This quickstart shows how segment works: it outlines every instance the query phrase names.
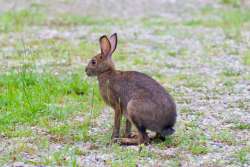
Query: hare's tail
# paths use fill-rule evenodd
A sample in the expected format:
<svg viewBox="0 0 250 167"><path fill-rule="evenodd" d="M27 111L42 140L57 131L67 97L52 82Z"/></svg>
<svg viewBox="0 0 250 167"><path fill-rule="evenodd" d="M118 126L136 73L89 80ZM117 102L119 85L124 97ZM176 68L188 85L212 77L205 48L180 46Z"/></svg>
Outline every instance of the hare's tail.
<svg viewBox="0 0 250 167"><path fill-rule="evenodd" d="M164 129L163 129L161 133L162 136L167 136L172 135L175 131L172 127L168 127Z"/></svg>

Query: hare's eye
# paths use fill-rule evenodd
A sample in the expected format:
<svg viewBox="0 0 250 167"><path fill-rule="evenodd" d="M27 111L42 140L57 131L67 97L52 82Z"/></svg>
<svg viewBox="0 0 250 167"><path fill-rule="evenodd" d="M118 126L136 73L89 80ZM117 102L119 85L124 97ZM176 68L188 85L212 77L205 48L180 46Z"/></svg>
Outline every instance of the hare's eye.
<svg viewBox="0 0 250 167"><path fill-rule="evenodd" d="M96 64L96 60L91 60L91 64L94 65Z"/></svg>

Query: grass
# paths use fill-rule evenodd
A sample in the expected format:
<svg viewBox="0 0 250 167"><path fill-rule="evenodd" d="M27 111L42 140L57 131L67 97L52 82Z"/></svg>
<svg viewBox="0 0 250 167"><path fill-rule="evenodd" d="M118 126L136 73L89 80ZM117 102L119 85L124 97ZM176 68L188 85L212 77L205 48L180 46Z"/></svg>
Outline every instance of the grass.
<svg viewBox="0 0 250 167"><path fill-rule="evenodd" d="M249 156L250 148L249 146L246 146L242 148L234 154L235 157L240 163L242 165L246 164L250 162L249 160Z"/></svg>
<svg viewBox="0 0 250 167"><path fill-rule="evenodd" d="M207 143L208 139L203 131L199 128L197 128L197 123L196 125L195 121L190 122L186 123L185 127L185 131L184 129L178 129L178 130L173 136L167 137L165 141L163 143L161 142L157 144L156 142L156 144L159 148L164 150L168 148L173 148L178 147L176 148L181 148L184 150L189 152L194 155L198 155L207 154L210 150L210 149Z"/></svg>
<svg viewBox="0 0 250 167"><path fill-rule="evenodd" d="M113 167L117 167L121 166L132 167L136 166L139 162L140 161L142 161L142 164L146 164L147 162L141 160L145 157L146 158L154 158L158 157L158 155L151 151L146 147L142 145L141 147L141 151L140 151L136 148L137 149L120 147L119 145L115 144L111 148L115 155L113 159L108 161L107 164Z"/></svg>
<svg viewBox="0 0 250 167"><path fill-rule="evenodd" d="M88 16L83 16L75 15L67 13L68 14L63 14L59 16L55 19L51 21L50 25L57 26L75 26L79 25L94 26L99 26L116 25L122 25L126 24L126 20L118 18L110 19L112 18L99 18Z"/></svg>
<svg viewBox="0 0 250 167"><path fill-rule="evenodd" d="M188 74L180 73L176 75L175 75L171 81L172 82L174 82L178 84L184 85L186 87L194 89L198 89L198 88L202 87L205 82L205 79L204 81L203 76L195 74Z"/></svg>
<svg viewBox="0 0 250 167"><path fill-rule="evenodd" d="M243 123L239 122L241 123L237 123L235 127L236 128L242 130L247 129L245 130L250 129L250 124L248 123Z"/></svg>
<svg viewBox="0 0 250 167"><path fill-rule="evenodd" d="M191 109L187 107L183 107L180 111L181 113L185 113L188 114L192 112L192 110Z"/></svg>
<svg viewBox="0 0 250 167"><path fill-rule="evenodd" d="M209 147L207 145L207 138L203 132L199 129L194 127L190 127L188 131L182 136L181 137L181 141L180 146L186 149L192 153L192 154L196 155L205 154L209 152Z"/></svg>
<svg viewBox="0 0 250 167"><path fill-rule="evenodd" d="M236 71L235 71L232 69L226 69L222 72L222 76L223 75L227 77L235 77L240 76L240 72Z"/></svg>
<svg viewBox="0 0 250 167"><path fill-rule="evenodd" d="M0 97L0 134L8 138L30 137L39 138L41 134L26 127L36 127L36 129L43 129L50 137L50 141L69 144L73 142L95 140L89 136L88 131L93 119L99 114L103 103L97 90L97 84L92 85L81 73L74 73L57 76L50 73L43 73L41 74L34 72L30 69L26 69L20 72L12 71L5 74L1 74L0 79L0 86L1 90ZM20 145L10 155L16 159L23 160L22 156L23 152L27 152L31 154L38 154L34 149L32 153L26 143L20 142ZM68 164L68 161L62 161L63 155L69 153L60 151L52 154L52 159L39 163L46 164L50 164L54 161L57 165ZM84 118L83 122L76 121L75 118L80 116ZM0 159L0 163L8 161L8 159L4 156ZM32 145L37 142L32 139ZM41 149L45 149L47 147L43 145Z"/></svg>
<svg viewBox="0 0 250 167"><path fill-rule="evenodd" d="M32 8L30 9L25 9L18 11L8 11L0 15L0 32L13 32L22 31L26 26L27 28L33 25L39 25L44 23L46 19L46 17L45 13L42 12L36 8Z"/></svg>
<svg viewBox="0 0 250 167"><path fill-rule="evenodd" d="M250 66L250 50L246 51L245 52L243 55L243 63L248 66Z"/></svg>
<svg viewBox="0 0 250 167"><path fill-rule="evenodd" d="M226 144L231 145L235 144L236 141L232 133L228 130L222 130L213 134L212 139L217 142L221 142Z"/></svg>
<svg viewBox="0 0 250 167"><path fill-rule="evenodd" d="M67 147L65 147L58 151L55 151L51 156L51 158L45 159L46 160L42 163L45 165L56 166L76 166L76 157L73 155L75 155L75 151L74 149L70 149L70 148L66 146Z"/></svg>
<svg viewBox="0 0 250 167"><path fill-rule="evenodd" d="M14 45L16 50L14 52L10 52L5 55L8 56L9 61L15 61L17 62L16 66L19 66L24 63L32 67L36 70L41 71L45 70L50 71L60 71L60 73L68 72L71 67L72 69L72 64L74 64L76 60L80 65L80 61L86 60L96 54L96 48L97 46L87 41L83 40L78 43L72 43L63 39L54 38L50 39L38 40L22 41L18 40ZM25 49L23 44L25 41Z"/></svg>
<svg viewBox="0 0 250 167"><path fill-rule="evenodd" d="M242 166L249 163L249 147L244 139L234 137L234 132L248 134L249 125L238 118L233 127L224 126L227 112L233 115L238 112L247 111L247 100L243 98L237 98L228 104L224 102L228 96L239 96L241 92L237 92L236 87L238 83L245 85L245 81L249 80L248 69L250 58L245 39L239 41L232 37L239 37L246 32L250 22L248 10L239 8L237 0L221 0L221 3L226 4L223 8L207 6L199 12L192 12L190 21L190 12L185 18L181 15L175 22L175 13L165 16L152 15L137 19L131 18L126 19L106 17L102 18L86 15L58 14L51 18L42 10L46 7L36 3L29 9L8 11L0 14L1 50L7 63L6 69L0 68L0 166L17 162L38 166L81 166L79 159L91 158L109 166L143 166L147 165L178 166L188 163L197 163L202 167L208 162L196 162L205 157L214 158L213 163L218 163L222 166ZM101 115L101 119L97 118L104 107L104 103L99 94L98 85L87 78L84 73L84 67L90 57L99 51L98 38L99 34L110 34L113 30L121 34L119 38L118 49L114 56L117 67L132 70L144 71L157 80L167 89L177 102L178 118L174 135L167 137L164 142L155 141L148 146L141 145L141 152L138 147L120 146L116 144L108 145L112 133L113 119L105 114ZM227 63L232 63L227 59L223 59L224 55L229 55L236 59L240 59L245 71L241 72L227 67ZM37 34L51 28L59 34L46 40L46 36L42 39L37 38ZM192 52L186 42L201 41L205 48L198 47L196 52ZM223 37L212 39L202 29L213 30ZM225 128L211 134L206 132L211 127ZM237 148L235 152L229 155L226 151L228 145ZM207 119L220 119L215 125L206 124ZM218 144L220 151L209 144L214 142ZM20 42L19 36L23 35L29 37ZM73 34L72 37L63 36L64 32ZM71 0L65 0L66 5L71 5ZM218 152L218 157L213 157L214 152ZM78 28L82 28L83 34L78 32ZM222 68L219 61L225 61ZM215 70L210 75L208 70ZM224 31L226 38L220 30ZM113 114L112 108L109 114ZM171 20L165 19L170 16ZM122 126L121 132L125 131ZM233 161L224 162L229 159ZM14 62L15 66L10 65Z"/></svg>
<svg viewBox="0 0 250 167"><path fill-rule="evenodd" d="M170 26L174 25L174 23L169 21L162 17L158 17L160 16L156 17L142 18L141 21L144 27L149 28L156 28L157 30L157 27L162 27L166 28Z"/></svg>
<svg viewBox="0 0 250 167"><path fill-rule="evenodd" d="M91 95L92 89L90 83L80 75L80 73L73 74L69 76L65 75L60 78L49 73L40 74L29 71L23 71L18 73L13 71L7 74L1 75L0 86L2 90L0 95L1 103L0 110L1 114L0 119L0 133L12 135L8 133L18 133L13 135L17 135L19 132L12 131L16 126L21 124L47 126L45 122L58 121L62 121L84 111L91 111L90 100L94 100L95 104L100 104L101 100L98 94L92 99L88 99ZM61 133L63 136L69 132L67 125L55 126L49 128L49 132L53 134ZM93 89L97 89L95 85Z"/></svg>
<svg viewBox="0 0 250 167"><path fill-rule="evenodd" d="M239 7L241 2L239 1L241 0L221 0L221 3L228 5L230 5L235 7Z"/></svg>
<svg viewBox="0 0 250 167"><path fill-rule="evenodd" d="M249 10L245 9L238 8L234 8L230 10L223 10L209 9L211 10L206 9L207 12L204 13L205 16L215 15L216 13L217 17L205 17L193 19L185 22L184 23L185 26L192 26L192 27L196 26L211 27L211 28L218 27L222 28L228 37L237 37L237 38L241 36L240 32L244 25L245 24L250 22L250 14Z"/></svg>
<svg viewBox="0 0 250 167"><path fill-rule="evenodd" d="M191 145L189 148L192 153L192 154L197 155L204 154L208 153L209 150L207 146L202 145L198 145L194 144L195 145Z"/></svg>
<svg viewBox="0 0 250 167"><path fill-rule="evenodd" d="M124 25L128 22L124 19L118 18L97 18L89 16L83 16L75 15L67 13L68 14L62 14L52 19L48 19L46 14L43 10L43 9L44 8L39 5L35 4L33 6L32 4L30 9L16 10L15 10L4 12L0 15L0 32L6 32L4 33L13 32L17 32L24 31L27 27L27 29L34 25L38 26L41 25L46 25L55 27L62 26L75 26L79 25L94 26L98 26L94 28L98 30L104 30L105 26L116 25Z"/></svg>

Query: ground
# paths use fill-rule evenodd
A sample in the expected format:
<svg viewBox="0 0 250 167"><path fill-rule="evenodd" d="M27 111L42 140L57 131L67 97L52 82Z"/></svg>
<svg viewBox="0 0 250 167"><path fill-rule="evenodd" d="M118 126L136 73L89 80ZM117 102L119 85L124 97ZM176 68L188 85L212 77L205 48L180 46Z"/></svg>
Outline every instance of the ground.
<svg viewBox="0 0 250 167"><path fill-rule="evenodd" d="M0 0L0 125L0 166L139 166L184 166L188 167L209 166L246 166L250 166L250 18L249 1L227 0L216 1L208 0L174 0L134 1L124 0L96 1L62 0L50 1L20 0L8 1ZM118 33L118 47L116 52L113 56L117 69L141 71L149 75L161 83L174 98L177 104L178 114L175 134L167 138L165 142L156 141L149 145L133 146L121 146L117 144L110 144L110 140L113 123L113 110L105 105L100 97L96 78L88 78L83 71L89 59L99 51L98 38L104 34L110 34L114 32Z"/></svg>

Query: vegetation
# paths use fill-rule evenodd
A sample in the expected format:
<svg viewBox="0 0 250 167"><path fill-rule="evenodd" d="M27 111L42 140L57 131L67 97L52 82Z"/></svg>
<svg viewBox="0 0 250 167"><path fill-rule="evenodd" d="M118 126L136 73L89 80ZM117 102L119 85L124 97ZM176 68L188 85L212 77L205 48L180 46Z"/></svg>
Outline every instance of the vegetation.
<svg viewBox="0 0 250 167"><path fill-rule="evenodd" d="M241 6L239 0L221 0L210 4L193 4L188 1L178 7L179 3L172 4L171 11L164 16L159 8L158 14L153 14L146 9L142 17L130 11L119 11L118 15L122 16L123 12L129 13L128 17L122 17L101 15L93 7L89 15L78 11L67 10L63 13L52 10L46 2L26 4L23 8L3 11L0 15L0 145L0 166L10 166L17 163L39 166L94 166L181 166L186 164L190 166L250 166L249 123L249 87L250 59L249 42L250 10ZM118 31L119 41L117 51L113 56L117 68L123 70L134 70L144 72L159 81L174 98L177 103L178 117L175 133L163 142L156 140L149 145L133 146L122 146L110 143L113 121L113 111L105 105L99 93L98 83L95 78L90 78L85 75L84 69L90 57L96 54L99 48L98 43L98 36ZM66 4L65 9L74 6L73 1L66 0L59 3ZM57 1L52 1L52 8L56 7ZM121 133L125 132L123 127ZM108 13L116 12L113 10Z"/></svg>

